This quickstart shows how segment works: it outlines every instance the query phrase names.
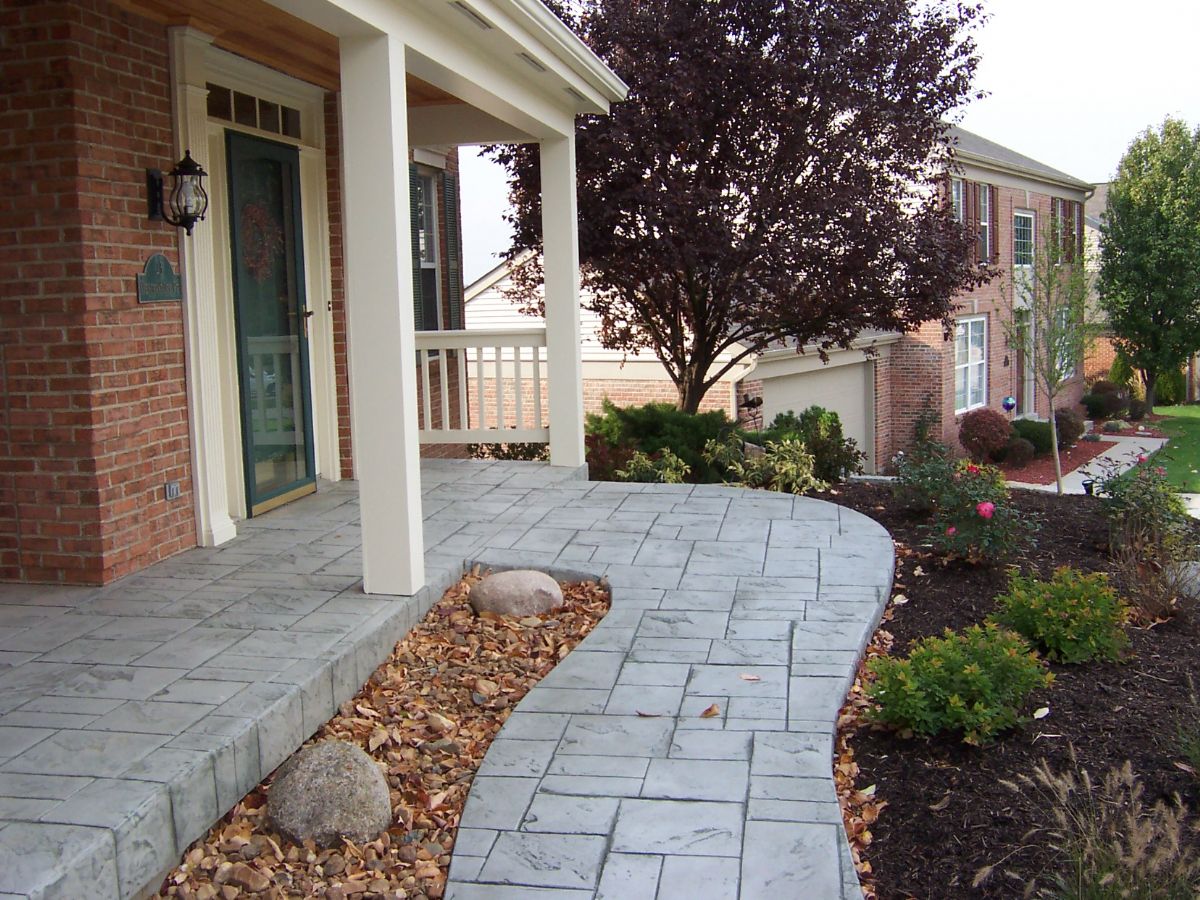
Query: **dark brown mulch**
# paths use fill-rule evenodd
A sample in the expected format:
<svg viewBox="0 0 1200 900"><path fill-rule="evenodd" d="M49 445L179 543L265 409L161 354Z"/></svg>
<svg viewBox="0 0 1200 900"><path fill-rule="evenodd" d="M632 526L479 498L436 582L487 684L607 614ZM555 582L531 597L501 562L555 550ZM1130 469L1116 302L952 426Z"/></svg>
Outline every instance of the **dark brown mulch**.
<svg viewBox="0 0 1200 900"><path fill-rule="evenodd" d="M1002 470L1007 479L1030 484L1049 485L1055 482L1054 458L1048 453L1032 460L1027 464L1020 467L1001 462L998 467ZM1102 439L1096 442L1082 441L1067 449L1060 452L1060 467L1064 476L1076 470L1115 445L1114 441Z"/></svg>
<svg viewBox="0 0 1200 900"><path fill-rule="evenodd" d="M1048 705L1050 714L1003 736L992 747L973 748L950 738L905 740L885 731L863 728L850 741L859 769L859 788L875 787L874 798L885 805L871 829L873 841L864 854L874 874L878 898L1020 897L1022 884L1053 864L1046 842L1027 833L1047 821L999 781L1030 773L1042 758L1057 771L1069 767L1069 747L1074 747L1081 765L1098 777L1128 759L1145 784L1148 803L1178 794L1192 811L1200 811L1200 780L1175 765L1181 760L1175 745L1177 725L1190 710L1187 675L1200 676L1200 615L1175 619L1148 630L1129 629L1133 655L1127 662L1055 666L1056 684L1038 693L1029 709ZM921 551L920 520L897 506L887 485L853 484L839 487L829 499L856 509L884 524L898 543L899 557L895 591L908 597L884 625L894 636L894 653L901 656L914 639L981 621L993 609L993 599L1006 585L1006 570L944 563ZM1106 528L1098 499L1080 496L1058 497L1031 491L1015 491L1016 506L1042 521L1035 545L1018 562L1023 569L1048 575L1056 566L1069 565L1088 571L1109 571L1111 562L1105 550ZM978 888L970 886L977 870L995 864L993 875Z"/></svg>
<svg viewBox="0 0 1200 900"><path fill-rule="evenodd" d="M593 582L562 583L565 606L546 615L515 618L486 613L476 616L467 602L470 586L480 579L476 572L452 586L371 676L360 692L317 732L314 741L334 738L356 742L386 769L394 815L394 826L374 840L359 846L348 840L330 849L291 842L270 827L266 805L272 775L252 791L186 852L179 865L167 876L157 897L184 900L234 900L241 897L283 898L306 897L339 900L435 900L443 896L453 846L470 785L491 741L520 699L590 632L609 609L608 589Z"/></svg>

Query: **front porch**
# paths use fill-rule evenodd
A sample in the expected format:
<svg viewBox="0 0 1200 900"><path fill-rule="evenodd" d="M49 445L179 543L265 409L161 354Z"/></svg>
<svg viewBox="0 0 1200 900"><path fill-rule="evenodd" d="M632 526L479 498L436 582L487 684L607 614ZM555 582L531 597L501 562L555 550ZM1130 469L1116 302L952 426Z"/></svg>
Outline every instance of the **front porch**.
<svg viewBox="0 0 1200 900"><path fill-rule="evenodd" d="M610 579L614 607L596 631L525 699L498 740L527 762L515 768L485 762L464 815L448 897L526 897L538 887L571 888L564 896L675 896L656 887L701 862L721 891L818 890L807 896L851 897L858 888L841 830L829 767L833 724L857 657L888 596L892 567L891 538L869 519L823 501L716 486L588 483L579 471L535 463L427 460L421 464L427 586L412 596L376 597L362 593L358 489L353 483L323 485L319 493L247 522L235 540L219 548L195 549L103 589L0 586L0 896L128 898L148 889L213 822L291 753L349 698L469 561ZM581 792L613 813L566 836L534 825L537 809L574 806ZM715 701L722 714L703 720L696 713ZM648 704L657 719L634 715Z"/></svg>

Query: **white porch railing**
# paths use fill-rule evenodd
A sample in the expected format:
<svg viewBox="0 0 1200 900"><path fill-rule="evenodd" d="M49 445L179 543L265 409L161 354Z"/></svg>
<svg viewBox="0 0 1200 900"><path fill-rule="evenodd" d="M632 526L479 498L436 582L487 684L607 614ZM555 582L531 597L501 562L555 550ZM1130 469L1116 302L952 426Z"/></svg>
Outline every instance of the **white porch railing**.
<svg viewBox="0 0 1200 900"><path fill-rule="evenodd" d="M460 330L416 333L419 399L418 410L419 439L422 444L435 443L549 442L549 432L545 393L546 331L542 327L489 330Z"/></svg>

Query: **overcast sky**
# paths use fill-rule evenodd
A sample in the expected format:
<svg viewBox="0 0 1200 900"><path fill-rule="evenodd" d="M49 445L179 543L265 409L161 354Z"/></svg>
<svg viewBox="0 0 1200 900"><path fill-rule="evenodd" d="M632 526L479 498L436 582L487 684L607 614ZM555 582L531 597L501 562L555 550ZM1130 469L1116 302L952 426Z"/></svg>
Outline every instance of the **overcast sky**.
<svg viewBox="0 0 1200 900"><path fill-rule="evenodd" d="M1080 178L1094 182L1110 180L1128 143L1141 131L1170 115L1184 119L1194 128L1200 119L1200 0L988 0L989 20L978 36L981 58L975 85L990 95L971 104L961 122L963 127ZM476 157L474 147L461 149L465 280L470 283L492 268L508 244L509 232L501 217L507 207L504 171Z"/></svg>

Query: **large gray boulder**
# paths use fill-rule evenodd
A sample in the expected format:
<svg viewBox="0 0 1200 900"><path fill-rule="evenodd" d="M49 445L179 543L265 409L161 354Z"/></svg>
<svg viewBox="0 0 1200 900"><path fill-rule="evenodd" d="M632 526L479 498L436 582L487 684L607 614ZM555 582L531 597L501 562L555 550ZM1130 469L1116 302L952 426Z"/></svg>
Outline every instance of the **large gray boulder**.
<svg viewBox="0 0 1200 900"><path fill-rule="evenodd" d="M532 570L511 570L488 575L470 589L469 601L476 613L491 612L502 615L525 616L544 614L562 606L564 602L562 590L555 580L545 573Z"/></svg>
<svg viewBox="0 0 1200 900"><path fill-rule="evenodd" d="M357 745L341 740L327 740L308 747L295 754L280 768L268 794L268 816L274 827L290 839L299 842L310 839L322 847L335 846L345 837L361 843L375 838L390 826L393 816L387 782L379 766Z"/></svg>

